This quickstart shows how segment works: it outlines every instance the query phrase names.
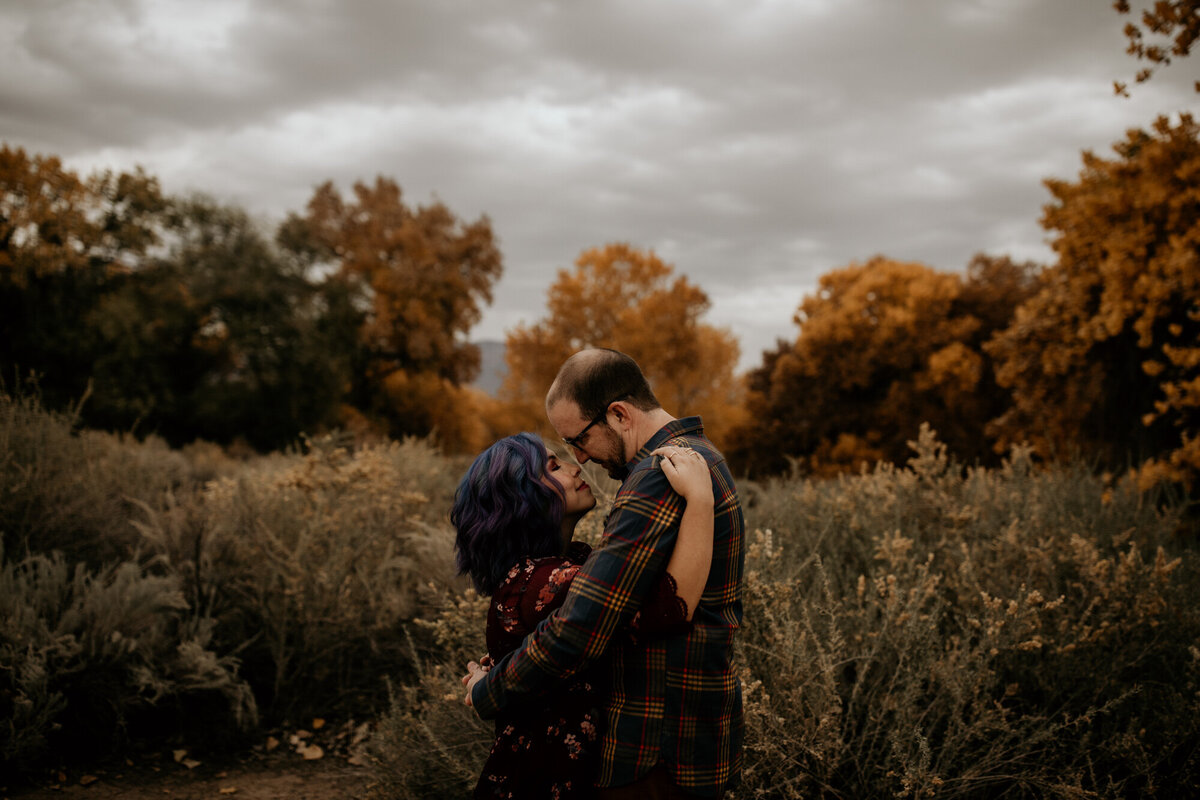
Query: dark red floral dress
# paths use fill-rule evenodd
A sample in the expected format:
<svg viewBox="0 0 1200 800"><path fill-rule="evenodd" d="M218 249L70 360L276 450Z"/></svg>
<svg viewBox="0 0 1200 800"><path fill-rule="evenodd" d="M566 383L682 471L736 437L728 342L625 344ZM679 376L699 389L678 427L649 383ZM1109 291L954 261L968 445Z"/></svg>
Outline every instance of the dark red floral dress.
<svg viewBox="0 0 1200 800"><path fill-rule="evenodd" d="M496 739L474 791L475 800L502 798L514 800L580 800L594 796L593 779L598 763L603 686L595 679L599 671L593 668L573 678L533 708L499 716L496 721ZM511 651L564 601L568 587L591 551L585 543L572 542L565 556L524 560L513 567L492 599L487 620L486 643L493 663ZM674 579L666 572L635 619L631 635L660 636L688 630L686 603L677 595Z"/></svg>

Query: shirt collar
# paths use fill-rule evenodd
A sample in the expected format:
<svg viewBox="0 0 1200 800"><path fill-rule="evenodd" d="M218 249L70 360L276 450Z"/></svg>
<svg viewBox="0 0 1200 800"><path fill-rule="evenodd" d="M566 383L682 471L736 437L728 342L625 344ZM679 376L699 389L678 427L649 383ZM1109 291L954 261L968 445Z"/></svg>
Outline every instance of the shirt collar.
<svg viewBox="0 0 1200 800"><path fill-rule="evenodd" d="M667 440L685 434L702 435L703 431L702 419L698 416L691 416L672 420L661 428L644 444L627 464L627 468L630 472L639 463L650 456L651 452L661 446Z"/></svg>

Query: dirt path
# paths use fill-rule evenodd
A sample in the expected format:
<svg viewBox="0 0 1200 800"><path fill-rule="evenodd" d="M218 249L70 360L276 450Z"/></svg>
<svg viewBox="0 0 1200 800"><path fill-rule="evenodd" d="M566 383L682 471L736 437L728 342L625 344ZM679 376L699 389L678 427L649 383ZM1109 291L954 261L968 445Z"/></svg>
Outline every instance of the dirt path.
<svg viewBox="0 0 1200 800"><path fill-rule="evenodd" d="M43 777L18 785L4 785L8 781L0 775L0 800L60 800L65 797L92 800L164 800L200 800L228 798L235 800L335 800L363 798L370 782L370 773L363 765L361 746L369 732L369 724L349 721L339 727L325 726L324 720L313 720L312 730L276 731L248 750L222 756L206 755L184 749L144 749L102 764L76 768L67 767L43 773Z"/></svg>
<svg viewBox="0 0 1200 800"><path fill-rule="evenodd" d="M369 782L367 769L348 764L342 759L311 761L285 755L261 759L253 758L209 766L203 764L192 769L172 762L168 765L137 765L120 770L98 769L90 773L61 773L51 776L48 782L0 793L5 800L60 800L64 798L77 798L91 800L144 800L170 798L177 800L200 800L228 798L235 800L334 800L363 797Z"/></svg>

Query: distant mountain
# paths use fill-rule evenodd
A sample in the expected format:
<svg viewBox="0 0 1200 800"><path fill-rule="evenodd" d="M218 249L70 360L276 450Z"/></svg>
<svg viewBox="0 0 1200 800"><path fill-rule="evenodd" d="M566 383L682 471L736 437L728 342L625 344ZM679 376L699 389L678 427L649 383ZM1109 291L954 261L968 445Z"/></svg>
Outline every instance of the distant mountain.
<svg viewBox="0 0 1200 800"><path fill-rule="evenodd" d="M473 342L479 349L481 356L481 367L478 375L471 385L489 394L496 394L507 372L505 360L506 345L503 341L489 340Z"/></svg>

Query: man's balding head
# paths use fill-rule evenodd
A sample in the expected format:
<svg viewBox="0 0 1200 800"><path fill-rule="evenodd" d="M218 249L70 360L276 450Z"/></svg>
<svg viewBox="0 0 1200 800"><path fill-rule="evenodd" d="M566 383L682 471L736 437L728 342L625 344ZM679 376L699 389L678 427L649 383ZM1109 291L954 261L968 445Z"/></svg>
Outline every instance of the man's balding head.
<svg viewBox="0 0 1200 800"><path fill-rule="evenodd" d="M650 411L661 407L639 366L631 357L618 351L604 348L581 350L566 360L560 369L546 396L546 406L548 410L560 402L567 401L574 403L583 417L589 419L602 414L607 407L616 400L624 400L642 411Z"/></svg>

